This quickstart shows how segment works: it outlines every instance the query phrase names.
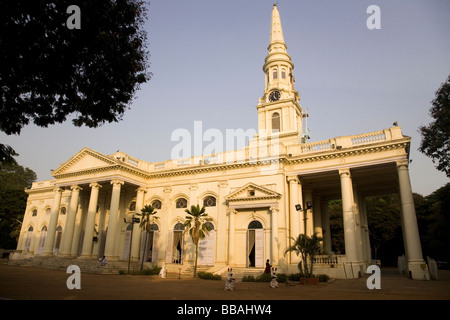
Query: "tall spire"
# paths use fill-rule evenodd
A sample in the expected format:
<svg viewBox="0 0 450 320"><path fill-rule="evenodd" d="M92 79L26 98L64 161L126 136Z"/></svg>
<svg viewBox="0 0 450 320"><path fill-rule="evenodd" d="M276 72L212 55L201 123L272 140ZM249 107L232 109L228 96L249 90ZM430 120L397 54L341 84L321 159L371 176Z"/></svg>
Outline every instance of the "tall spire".
<svg viewBox="0 0 450 320"><path fill-rule="evenodd" d="M268 47L268 53L264 61L263 69L265 76L265 84L264 95L260 98L257 106L258 112L258 135L262 137L270 135L277 136L284 145L298 144L302 136L303 128L303 111L299 103L300 99L299 93L294 88L294 65L287 51L287 47L284 41L280 15L276 4L274 4L272 12L270 32L270 43Z"/></svg>
<svg viewBox="0 0 450 320"><path fill-rule="evenodd" d="M278 42L284 43L284 39L282 30L281 21L278 9L276 4L274 4L272 14L271 26L270 43L271 44Z"/></svg>
<svg viewBox="0 0 450 320"><path fill-rule="evenodd" d="M286 92L294 90L293 81L294 83L293 73L294 65L291 60L291 58L287 52L287 47L284 41L280 15L276 4L274 4L272 12L270 34L270 43L268 49L268 53L265 59L265 62L263 66L263 70L266 75L266 93L274 89L284 89Z"/></svg>

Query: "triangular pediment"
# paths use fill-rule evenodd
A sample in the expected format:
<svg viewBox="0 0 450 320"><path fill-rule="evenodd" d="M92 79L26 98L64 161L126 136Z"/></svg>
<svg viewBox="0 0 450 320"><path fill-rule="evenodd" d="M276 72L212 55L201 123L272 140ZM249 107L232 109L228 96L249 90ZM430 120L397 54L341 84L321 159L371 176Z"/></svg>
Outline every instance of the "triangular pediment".
<svg viewBox="0 0 450 320"><path fill-rule="evenodd" d="M281 198L281 194L271 190L268 188L252 183L249 183L239 188L231 193L224 198L229 202L238 201L249 201L260 200L279 199Z"/></svg>
<svg viewBox="0 0 450 320"><path fill-rule="evenodd" d="M54 170L51 174L54 176L71 173L78 172L115 165L117 162L115 159L88 148L84 148L79 152L67 161L59 166L58 169Z"/></svg>

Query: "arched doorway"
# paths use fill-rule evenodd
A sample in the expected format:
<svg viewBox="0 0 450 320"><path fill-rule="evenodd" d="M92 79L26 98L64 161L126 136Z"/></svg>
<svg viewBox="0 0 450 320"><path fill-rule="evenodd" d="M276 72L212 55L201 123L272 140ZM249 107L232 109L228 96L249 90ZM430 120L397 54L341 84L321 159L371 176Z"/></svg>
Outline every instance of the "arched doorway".
<svg viewBox="0 0 450 320"><path fill-rule="evenodd" d="M199 243L199 259L198 264L201 265L206 265L210 266L214 265L215 241L215 233L214 226L211 222L206 222L205 224L209 230L209 234L205 236L205 238L200 240Z"/></svg>
<svg viewBox="0 0 450 320"><path fill-rule="evenodd" d="M185 227L182 223L177 223L174 227L173 231L171 230L168 231L167 247L166 252L166 263L172 263L181 264L183 260L183 252L184 254L183 245L183 235Z"/></svg>
<svg viewBox="0 0 450 320"><path fill-rule="evenodd" d="M25 242L24 249L24 251L28 251L30 247L31 243L31 241L33 234L33 230L34 230L32 226L30 226L27 231Z"/></svg>
<svg viewBox="0 0 450 320"><path fill-rule="evenodd" d="M41 229L38 246L36 254L39 255L43 252L46 239L47 235L47 226L44 225Z"/></svg>
<svg viewBox="0 0 450 320"><path fill-rule="evenodd" d="M126 228L124 236L124 244L123 249L122 260L127 260L129 259L131 240L132 234L133 224L129 223Z"/></svg>
<svg viewBox="0 0 450 320"><path fill-rule="evenodd" d="M262 224L258 220L254 220L249 223L247 233L247 263L248 267L264 268L264 232Z"/></svg>
<svg viewBox="0 0 450 320"><path fill-rule="evenodd" d="M147 262L157 262L158 250L159 228L157 224L151 224L149 232L143 232L142 234L141 247L141 252L144 252L144 261Z"/></svg>
<svg viewBox="0 0 450 320"><path fill-rule="evenodd" d="M56 231L54 243L53 254L56 255L58 254L60 246L62 235L62 228L60 224L56 229Z"/></svg>

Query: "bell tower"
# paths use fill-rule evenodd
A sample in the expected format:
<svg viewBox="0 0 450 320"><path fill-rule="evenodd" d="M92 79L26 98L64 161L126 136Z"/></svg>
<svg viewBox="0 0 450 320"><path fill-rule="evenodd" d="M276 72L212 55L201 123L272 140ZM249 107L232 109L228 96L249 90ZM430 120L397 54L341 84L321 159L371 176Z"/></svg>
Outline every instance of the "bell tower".
<svg viewBox="0 0 450 320"><path fill-rule="evenodd" d="M270 35L270 42L263 69L265 76L265 84L264 95L260 98L257 106L258 114L258 136L261 137L277 135L285 145L303 143L308 141L303 132L303 121L304 113L299 103L300 99L299 93L294 88L295 79L293 75L294 65L287 51L287 47L285 43L281 23L280 15L276 4L274 4L272 13Z"/></svg>

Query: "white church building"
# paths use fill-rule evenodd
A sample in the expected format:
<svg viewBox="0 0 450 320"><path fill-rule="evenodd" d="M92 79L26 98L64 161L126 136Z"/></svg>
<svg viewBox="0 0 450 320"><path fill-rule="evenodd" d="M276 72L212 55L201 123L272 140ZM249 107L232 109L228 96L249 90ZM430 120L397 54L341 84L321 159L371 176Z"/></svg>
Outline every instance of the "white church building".
<svg viewBox="0 0 450 320"><path fill-rule="evenodd" d="M293 253L285 254L285 250L299 234L311 235L316 232L323 238L324 255L317 257L316 272L327 273L336 278L355 278L360 276L372 262L365 197L379 194L399 194L406 263L410 275L415 279L424 279L426 266L422 253L408 169L411 138L403 134L399 125L379 131L332 138L322 141L308 142L308 129L304 126L305 110L301 107L299 94L294 88L294 66L284 40L278 8L274 4L271 21L270 42L263 67L265 82L264 93L256 107L258 118L258 131L244 148L225 152L155 163L144 161L122 152L106 155L85 147L52 172L53 179L34 183L25 191L29 194L15 259L24 259L39 256L89 260L98 264L99 257L106 256L109 261L144 261L166 266L169 272L193 267L195 252L190 236L184 232L185 210L193 205L205 206L206 212L211 219L209 236L200 242L199 266L206 271L221 273L231 266L234 270L264 267L267 259L281 272L290 273L298 272L299 257ZM345 246L345 255L332 255L328 200L342 199ZM138 223L132 224L130 218L148 204L156 208L157 218L146 238ZM143 252L143 239L147 239L147 252Z"/></svg>

